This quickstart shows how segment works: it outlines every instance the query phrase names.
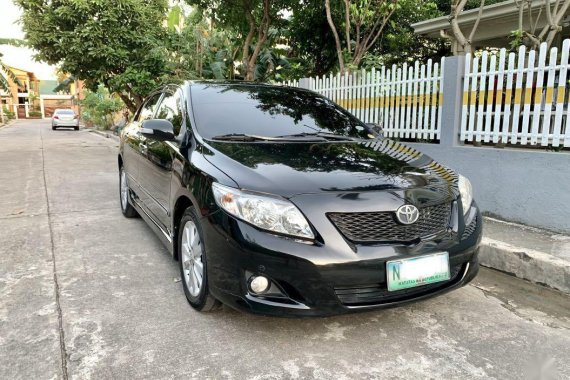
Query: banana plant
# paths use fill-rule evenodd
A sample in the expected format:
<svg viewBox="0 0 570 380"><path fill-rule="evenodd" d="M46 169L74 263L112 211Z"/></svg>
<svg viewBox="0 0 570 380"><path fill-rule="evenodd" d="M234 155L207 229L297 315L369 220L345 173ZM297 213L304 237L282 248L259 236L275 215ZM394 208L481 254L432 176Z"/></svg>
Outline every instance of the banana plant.
<svg viewBox="0 0 570 380"><path fill-rule="evenodd" d="M0 53L0 89L9 95L11 95L10 85L8 80L11 80L19 86L23 85L9 66L3 62L2 58L4 54ZM16 39L12 39L0 38L0 45L25 46L27 42L20 40Z"/></svg>

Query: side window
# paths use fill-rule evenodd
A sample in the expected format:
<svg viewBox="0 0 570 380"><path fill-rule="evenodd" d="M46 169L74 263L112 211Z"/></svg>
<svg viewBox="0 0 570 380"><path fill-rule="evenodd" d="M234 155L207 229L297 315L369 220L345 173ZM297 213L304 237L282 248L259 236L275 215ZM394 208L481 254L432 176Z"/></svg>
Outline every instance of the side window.
<svg viewBox="0 0 570 380"><path fill-rule="evenodd" d="M183 99L180 89L173 94L166 94L161 103L156 117L158 119L162 119L169 120L173 124L174 130L175 135L178 135L181 129L183 122Z"/></svg>
<svg viewBox="0 0 570 380"><path fill-rule="evenodd" d="M156 94L147 100L141 109L138 115L137 120L139 122L152 118L154 114L158 104L161 94Z"/></svg>

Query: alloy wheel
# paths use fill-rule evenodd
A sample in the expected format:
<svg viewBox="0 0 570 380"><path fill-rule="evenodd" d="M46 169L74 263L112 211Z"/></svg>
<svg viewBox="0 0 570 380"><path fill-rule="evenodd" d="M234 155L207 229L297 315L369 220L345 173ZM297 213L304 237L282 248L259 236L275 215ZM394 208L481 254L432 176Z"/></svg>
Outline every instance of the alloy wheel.
<svg viewBox="0 0 570 380"><path fill-rule="evenodd" d="M125 209L126 211L128 204L128 187L126 173L124 169L121 169L120 183L121 199L121 205L124 211Z"/></svg>
<svg viewBox="0 0 570 380"><path fill-rule="evenodd" d="M184 276L184 280L190 293L193 297L197 297L200 293L202 287L204 274L203 272L204 268L202 260L202 243L195 223L191 221L187 221L183 228L183 234L181 244L181 249L182 257L181 257Z"/></svg>

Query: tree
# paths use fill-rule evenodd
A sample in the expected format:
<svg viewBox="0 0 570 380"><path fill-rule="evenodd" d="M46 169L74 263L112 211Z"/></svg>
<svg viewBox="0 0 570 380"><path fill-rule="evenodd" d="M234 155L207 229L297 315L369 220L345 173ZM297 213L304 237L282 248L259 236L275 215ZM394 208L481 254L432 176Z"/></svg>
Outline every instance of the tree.
<svg viewBox="0 0 570 380"><path fill-rule="evenodd" d="M167 69L171 77L179 79L198 78L233 79L235 71L234 64L237 54L240 49L240 43L235 34L230 30L215 28L209 20L200 11L195 9L188 16L180 14L180 21L176 22L177 28L169 27L169 37L166 44L167 64ZM169 22L173 18L169 12Z"/></svg>
<svg viewBox="0 0 570 380"><path fill-rule="evenodd" d="M562 3L558 0L553 3L552 0L545 0L539 12L544 11L546 18L546 23L538 33L538 18L533 20L531 4L530 0L521 0L515 1L515 5L518 9L518 29L512 32L511 36L514 38L513 45L517 46L523 44L535 49L543 42L547 42L547 48L550 48L556 36L562 29L561 21L565 16L570 6L570 0L564 0ZM528 10L527 16L530 29L525 30L523 25L525 16L525 10Z"/></svg>
<svg viewBox="0 0 570 380"><path fill-rule="evenodd" d="M14 82L16 85L20 86L22 85L17 77L9 66L4 63L2 59L3 55L4 54L0 53L0 89L4 91L6 94L11 95L11 91L8 79ZM0 45L22 46L26 46L26 41L17 39L0 38Z"/></svg>
<svg viewBox="0 0 570 380"><path fill-rule="evenodd" d="M7 93L9 95L11 95L11 91L9 83L8 78L21 87L21 84L17 77L9 66L5 64L2 60L3 55L4 54L0 53L0 89Z"/></svg>
<svg viewBox="0 0 570 380"><path fill-rule="evenodd" d="M271 26L278 28L283 21L282 12L288 9L289 5L287 1L253 0L221 0L214 2L206 0L186 0L189 4L196 5L208 14L214 26L218 26L236 33L241 42L241 69L246 80L255 80L255 66L262 51L267 44Z"/></svg>
<svg viewBox="0 0 570 380"><path fill-rule="evenodd" d="M440 8L445 5L449 8L449 1L444 2L440 0L398 0L398 6L376 44L362 59L361 67L366 68L376 67L380 64L386 65L399 64L403 62L413 62L417 60L423 62L432 59L438 60L443 56L450 55L450 45L448 41L442 38L430 38L416 34L411 25L418 22L442 16L450 13Z"/></svg>
<svg viewBox="0 0 570 380"><path fill-rule="evenodd" d="M328 23L325 8L325 3L321 0L301 0L297 6L293 8L293 14L287 28L285 35L289 40L289 43L292 48L289 58L294 57L293 61L297 61L301 66L301 73L306 76L320 76L328 73L333 70L338 63L334 37ZM340 19L342 15L342 10L339 6L340 2L331 5L331 9L332 15L335 20Z"/></svg>
<svg viewBox="0 0 570 380"><path fill-rule="evenodd" d="M163 26L167 8L167 0L75 1L30 0L14 0L23 9L22 23L29 45L38 51L36 58L51 64L59 65L60 69L85 82L86 87L95 91L101 83L111 92L118 94L131 112L135 111L149 92L160 84L162 78L166 75L163 46L166 30Z"/></svg>
<svg viewBox="0 0 570 380"><path fill-rule="evenodd" d="M458 17L464 10L468 0L453 0L451 7L451 11L449 19L453 35L454 41L461 49L456 49L456 51L461 51L466 53L470 53L472 48L472 40L476 32L481 19L485 0L480 0L479 12L469 35L466 38L459 26Z"/></svg>
<svg viewBox="0 0 570 380"><path fill-rule="evenodd" d="M87 122L91 122L102 129L109 129L113 124L113 116L124 108L123 102L117 97L109 93L104 87L100 86L96 92L87 91L84 99L80 103L82 110L82 119Z"/></svg>
<svg viewBox="0 0 570 380"><path fill-rule="evenodd" d="M450 49L448 40L441 38L434 39L415 34L411 24L449 14L450 8L450 0L398 0L396 8L378 39L374 44L364 55L358 67L368 68L415 60L424 61L430 58L438 58L448 54ZM334 70L339 65L334 36L327 19L325 4L324 0L300 0L299 5L293 8L293 14L285 36L289 38L292 51L288 57L291 63L299 62L302 67L297 71L306 76L321 76ZM335 25L339 26L337 30L340 41L345 41L343 22L345 18L345 1L330 1L331 16ZM341 45L343 52L346 57L345 45Z"/></svg>
<svg viewBox="0 0 570 380"><path fill-rule="evenodd" d="M397 7L397 0L344 0L344 27L345 49L343 50L342 45L338 31L332 16L330 0L325 0L325 9L328 23L333 34L340 71L344 73L351 68L357 68L365 55L374 45L382 34L387 24Z"/></svg>

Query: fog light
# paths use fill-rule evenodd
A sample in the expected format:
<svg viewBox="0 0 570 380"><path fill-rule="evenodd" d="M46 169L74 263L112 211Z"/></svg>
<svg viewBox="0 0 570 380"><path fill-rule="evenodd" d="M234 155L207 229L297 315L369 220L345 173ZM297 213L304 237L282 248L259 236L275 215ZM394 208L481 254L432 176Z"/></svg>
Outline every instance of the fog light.
<svg viewBox="0 0 570 380"><path fill-rule="evenodd" d="M261 275L257 276L253 275L255 276L250 277L249 283L249 287L252 292L256 294L261 294L269 290L270 286L270 282L268 278L264 276Z"/></svg>

